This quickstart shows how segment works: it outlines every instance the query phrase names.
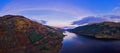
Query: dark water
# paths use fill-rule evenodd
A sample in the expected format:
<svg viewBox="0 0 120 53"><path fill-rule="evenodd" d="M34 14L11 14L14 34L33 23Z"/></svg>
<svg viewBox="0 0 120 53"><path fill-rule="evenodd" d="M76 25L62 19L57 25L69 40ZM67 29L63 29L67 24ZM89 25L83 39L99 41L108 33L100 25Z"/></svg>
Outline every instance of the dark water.
<svg viewBox="0 0 120 53"><path fill-rule="evenodd" d="M63 44L62 48L59 53L120 53L120 41L116 40L118 41L108 41L98 40L94 39L81 36L76 35L76 34L65 31L67 32L63 33L67 35L68 36L64 37Z"/></svg>

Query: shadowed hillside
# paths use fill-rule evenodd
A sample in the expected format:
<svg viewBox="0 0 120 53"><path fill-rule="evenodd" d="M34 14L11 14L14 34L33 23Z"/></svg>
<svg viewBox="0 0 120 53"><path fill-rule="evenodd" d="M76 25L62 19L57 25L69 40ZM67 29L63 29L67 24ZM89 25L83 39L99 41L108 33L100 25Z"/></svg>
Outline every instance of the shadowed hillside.
<svg viewBox="0 0 120 53"><path fill-rule="evenodd" d="M80 26L74 29L71 29L70 31L77 34L87 36L98 38L112 39L120 39L120 23L108 22L103 22L101 23L91 24L84 26Z"/></svg>
<svg viewBox="0 0 120 53"><path fill-rule="evenodd" d="M34 21L32 21L22 16L14 15L5 15L7 16L0 17L0 53L58 53L58 52L62 45L62 41L64 36L62 33L63 32L59 32L53 28L47 27Z"/></svg>

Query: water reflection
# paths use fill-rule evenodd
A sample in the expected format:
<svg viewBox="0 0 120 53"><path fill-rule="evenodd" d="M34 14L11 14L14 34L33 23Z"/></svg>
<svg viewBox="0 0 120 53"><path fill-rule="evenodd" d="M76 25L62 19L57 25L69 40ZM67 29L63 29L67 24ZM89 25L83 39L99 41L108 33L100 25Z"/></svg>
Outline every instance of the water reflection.
<svg viewBox="0 0 120 53"><path fill-rule="evenodd" d="M69 40L76 38L77 37L76 34L68 32L69 31L66 31L62 34L66 35L68 35L64 37L64 39L68 40L71 39Z"/></svg>
<svg viewBox="0 0 120 53"><path fill-rule="evenodd" d="M66 31L64 34L68 36L64 37L63 44L61 51L58 53L120 53L120 41L105 41L101 40L103 41L99 40L91 39L86 37L80 36L77 35Z"/></svg>

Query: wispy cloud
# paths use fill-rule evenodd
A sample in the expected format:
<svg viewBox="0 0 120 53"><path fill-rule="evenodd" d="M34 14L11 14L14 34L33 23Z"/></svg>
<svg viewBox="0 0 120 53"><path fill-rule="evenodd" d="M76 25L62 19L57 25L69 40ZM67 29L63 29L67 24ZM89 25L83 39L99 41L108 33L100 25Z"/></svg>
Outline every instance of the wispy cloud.
<svg viewBox="0 0 120 53"><path fill-rule="evenodd" d="M120 15L120 6L116 6L118 7L113 8L112 13L115 15Z"/></svg>
<svg viewBox="0 0 120 53"><path fill-rule="evenodd" d="M59 0L49 0L51 1L47 0L35 0L37 1L33 0L13 0L5 6L3 6L5 7L0 10L0 15L12 14L19 15L23 15L35 20L36 19L36 20L39 21L38 19L40 17L43 15L36 15L32 15L32 17L29 17L29 12L28 15L21 14L21 12L28 11L33 10L31 11L38 10L49 10L58 12L62 12L71 15L69 16L73 16L73 18L77 19L81 19L86 16L91 16L96 14L87 9L81 8L77 6L70 4L68 3L70 2L63 2ZM66 24L62 24L63 22L59 25L67 25L71 24L67 22ZM51 23L49 24L54 24L55 26L55 23ZM74 21L72 20L67 20L70 21ZM36 16L38 17L37 20L36 17ZM50 21L48 20L47 20L48 22ZM66 18L68 18L67 16Z"/></svg>
<svg viewBox="0 0 120 53"><path fill-rule="evenodd" d="M120 16L116 15L107 15L103 16L91 16L85 17L82 19L72 22L72 25L82 25L88 23L89 24L93 23L106 22L104 21L111 22L120 22Z"/></svg>
<svg viewBox="0 0 120 53"><path fill-rule="evenodd" d="M21 11L34 10L50 10L63 12L76 16L84 16L89 15L93 15L95 14L86 9L79 8L76 6L62 2L58 1L60 2L54 1L54 0L50 2L51 1L46 0L48 1L39 0L33 1L35 0L28 1L30 0L12 0L12 2L8 3L0 12L2 13L0 15L9 14L20 14Z"/></svg>

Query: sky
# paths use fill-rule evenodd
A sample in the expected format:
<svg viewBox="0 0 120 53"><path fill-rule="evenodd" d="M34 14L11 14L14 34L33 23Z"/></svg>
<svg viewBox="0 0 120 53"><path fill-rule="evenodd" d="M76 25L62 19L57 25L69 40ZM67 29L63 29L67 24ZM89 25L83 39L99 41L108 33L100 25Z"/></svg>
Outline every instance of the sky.
<svg viewBox="0 0 120 53"><path fill-rule="evenodd" d="M70 25L72 21L83 19L84 17L91 16L96 16L111 15L119 15L120 13L120 0L0 0L0 16L11 14L12 15L21 15L33 20L37 21L38 23L41 20L47 21L47 25L58 26L66 26Z"/></svg>

